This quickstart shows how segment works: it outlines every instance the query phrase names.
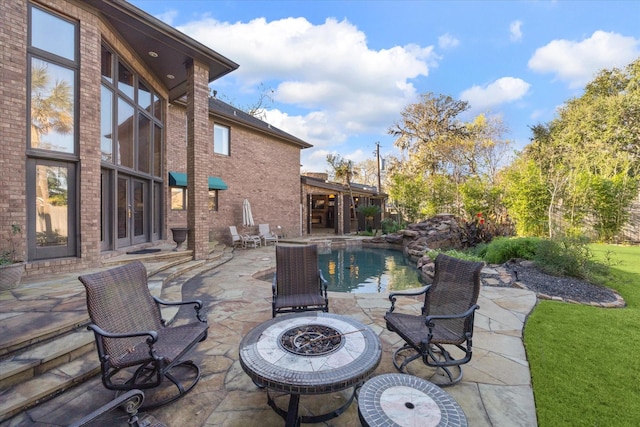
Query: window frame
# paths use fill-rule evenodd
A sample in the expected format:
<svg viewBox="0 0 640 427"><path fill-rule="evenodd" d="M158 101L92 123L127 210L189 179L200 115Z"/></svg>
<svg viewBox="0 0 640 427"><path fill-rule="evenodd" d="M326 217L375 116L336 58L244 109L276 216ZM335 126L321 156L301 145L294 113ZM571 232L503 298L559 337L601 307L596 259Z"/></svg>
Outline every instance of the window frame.
<svg viewBox="0 0 640 427"><path fill-rule="evenodd" d="M219 209L219 190L215 189L210 189L208 195L208 207L210 212L217 212Z"/></svg>
<svg viewBox="0 0 640 427"><path fill-rule="evenodd" d="M28 20L27 29L27 43L26 50L27 70L25 78L27 103L25 112L26 130L26 203L28 207L26 215L27 233L27 260L39 260L79 256L80 238L78 218L79 214L79 200L80 160L79 156L80 90L80 22L43 6L28 2L27 7ZM35 59L73 72L72 102L73 106L72 121L72 146L66 151L32 146L32 119L33 73L32 66ZM40 166L49 167L57 167L65 169L67 174L67 195L66 214L67 240L65 245L56 245L48 246L38 245L38 234L35 226L38 219L37 206L36 171ZM73 47L73 59L68 58L33 45L34 23L34 10L73 26L73 40L67 40Z"/></svg>
<svg viewBox="0 0 640 427"><path fill-rule="evenodd" d="M178 186L169 186L170 196L170 210L179 212L182 211L186 211L188 208L188 190L186 187ZM178 208L174 206L174 190L180 190L181 194L182 207Z"/></svg>
<svg viewBox="0 0 640 427"><path fill-rule="evenodd" d="M214 123L213 128L213 150L214 154L222 155L230 157L231 153L230 143L231 141L231 130L230 126ZM217 133L217 129L225 130L226 140L219 144L216 137Z"/></svg>

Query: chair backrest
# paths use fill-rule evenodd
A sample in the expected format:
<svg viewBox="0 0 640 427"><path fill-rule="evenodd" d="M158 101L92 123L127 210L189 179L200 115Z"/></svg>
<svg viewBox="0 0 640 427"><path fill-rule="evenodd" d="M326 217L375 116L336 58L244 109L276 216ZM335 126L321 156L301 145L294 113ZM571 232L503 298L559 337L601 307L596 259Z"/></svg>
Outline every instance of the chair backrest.
<svg viewBox="0 0 640 427"><path fill-rule="evenodd" d="M270 236L271 234L269 224L259 224L259 234L263 236Z"/></svg>
<svg viewBox="0 0 640 427"><path fill-rule="evenodd" d="M440 253L435 260L434 280L425 297L424 314L430 315L449 314L458 314L463 313L476 304L480 290L480 273L485 263L468 261L448 256Z"/></svg>
<svg viewBox="0 0 640 427"><path fill-rule="evenodd" d="M276 269L277 295L294 295L314 293L318 293L320 289L318 261L318 249L316 244L311 245L276 245Z"/></svg>
<svg viewBox="0 0 640 427"><path fill-rule="evenodd" d="M131 263L100 272L80 276L79 279L85 287L87 295L87 308L92 322L107 332L118 333L129 333L137 331L159 330L163 328L161 321L161 314L148 289L146 268L141 262L136 261ZM120 355L125 353L137 344L147 339L147 337L138 337L128 339L104 340L106 354Z"/></svg>
<svg viewBox="0 0 640 427"><path fill-rule="evenodd" d="M235 242L236 241L241 241L242 239L239 234L236 226L229 226L229 229L232 236L232 240Z"/></svg>

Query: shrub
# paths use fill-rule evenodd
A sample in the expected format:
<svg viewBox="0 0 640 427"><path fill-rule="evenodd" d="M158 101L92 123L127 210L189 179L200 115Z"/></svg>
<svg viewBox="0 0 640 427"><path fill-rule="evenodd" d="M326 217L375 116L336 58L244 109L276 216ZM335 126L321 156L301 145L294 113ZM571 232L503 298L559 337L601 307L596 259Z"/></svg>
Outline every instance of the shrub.
<svg viewBox="0 0 640 427"><path fill-rule="evenodd" d="M396 221L390 218L385 218L381 223L382 234L389 234L394 233L404 228L406 225L404 222L400 221Z"/></svg>
<svg viewBox="0 0 640 427"><path fill-rule="evenodd" d="M540 240L534 259L537 266L543 271L549 274L561 276L568 276L580 278L588 278L595 265L592 260L592 255L588 245L588 240L584 237L566 237L549 240Z"/></svg>
<svg viewBox="0 0 640 427"><path fill-rule="evenodd" d="M484 257L485 261L492 264L501 264L511 259L516 258L534 260L538 246L543 239L535 237L527 237L515 238L497 237L491 241L486 249Z"/></svg>
<svg viewBox="0 0 640 427"><path fill-rule="evenodd" d="M464 260L473 261L484 261L482 257L475 254L469 251L461 251L453 249L449 250L443 251L439 249L435 249L427 252L427 256L433 260L439 255L437 254L444 253L452 257Z"/></svg>
<svg viewBox="0 0 640 427"><path fill-rule="evenodd" d="M468 252L472 255L479 258L484 260L486 256L486 255L489 245L488 243L480 243L468 249Z"/></svg>

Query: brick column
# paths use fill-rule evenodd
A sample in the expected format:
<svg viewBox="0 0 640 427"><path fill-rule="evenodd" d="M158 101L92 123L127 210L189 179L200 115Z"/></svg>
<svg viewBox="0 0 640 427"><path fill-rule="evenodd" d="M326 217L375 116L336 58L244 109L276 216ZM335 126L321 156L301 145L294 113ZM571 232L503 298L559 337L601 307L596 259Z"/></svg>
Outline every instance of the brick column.
<svg viewBox="0 0 640 427"><path fill-rule="evenodd" d="M209 95L208 80L209 71L207 67L197 62L186 64L187 70L187 153L188 199L187 222L189 229L188 248L193 251L194 260L206 259L208 252L208 172L212 149L212 132L209 128L208 121L208 99Z"/></svg>
<svg viewBox="0 0 640 427"><path fill-rule="evenodd" d="M27 49L27 3L16 0L0 0L3 22L0 26L0 103L0 113L2 124L0 130L0 143L2 147L0 151L0 172L2 176L2 184L0 190L0 249L6 249L4 237L10 236L12 223L18 224L23 232L17 248L19 258L26 259L26 241L27 235L25 154L27 129L26 125L27 87L26 89Z"/></svg>

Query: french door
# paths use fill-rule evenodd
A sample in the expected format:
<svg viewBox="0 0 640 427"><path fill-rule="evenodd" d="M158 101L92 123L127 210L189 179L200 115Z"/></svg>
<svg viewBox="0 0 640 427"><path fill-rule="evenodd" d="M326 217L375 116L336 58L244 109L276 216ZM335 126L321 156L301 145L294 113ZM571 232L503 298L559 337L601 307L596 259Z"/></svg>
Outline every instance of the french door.
<svg viewBox="0 0 640 427"><path fill-rule="evenodd" d="M149 241L149 195L148 182L137 178L124 175L118 175L116 186L116 213L117 235L117 243L118 247L130 246L134 244L141 243Z"/></svg>

